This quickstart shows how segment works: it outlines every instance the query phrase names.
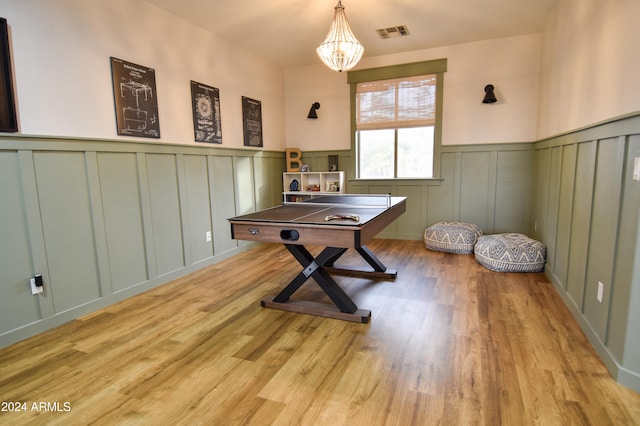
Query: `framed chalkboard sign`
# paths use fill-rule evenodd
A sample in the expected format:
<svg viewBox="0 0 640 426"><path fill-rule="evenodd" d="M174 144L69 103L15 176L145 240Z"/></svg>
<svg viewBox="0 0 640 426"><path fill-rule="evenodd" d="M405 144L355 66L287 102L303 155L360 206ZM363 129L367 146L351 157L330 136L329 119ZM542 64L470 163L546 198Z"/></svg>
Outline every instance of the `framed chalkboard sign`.
<svg viewBox="0 0 640 426"><path fill-rule="evenodd" d="M8 26L6 19L0 17L0 132L18 132L18 127L13 86L12 70L9 41Z"/></svg>
<svg viewBox="0 0 640 426"><path fill-rule="evenodd" d="M263 147L262 122L261 101L242 96L243 127L244 135L244 145L252 147Z"/></svg>

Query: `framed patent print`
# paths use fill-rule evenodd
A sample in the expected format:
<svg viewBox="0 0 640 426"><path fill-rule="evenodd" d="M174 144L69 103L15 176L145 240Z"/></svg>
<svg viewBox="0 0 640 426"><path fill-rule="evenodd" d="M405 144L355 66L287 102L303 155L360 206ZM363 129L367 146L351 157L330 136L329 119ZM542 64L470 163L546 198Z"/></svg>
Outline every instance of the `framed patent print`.
<svg viewBox="0 0 640 426"><path fill-rule="evenodd" d="M134 136L152 138L160 138L155 71L153 69L112 57L111 62L112 77L117 129L118 135Z"/></svg>
<svg viewBox="0 0 640 426"><path fill-rule="evenodd" d="M193 115L194 133L195 142L217 143L222 144L222 138L220 104L220 96L219 89L211 87L191 80L191 91Z"/></svg>

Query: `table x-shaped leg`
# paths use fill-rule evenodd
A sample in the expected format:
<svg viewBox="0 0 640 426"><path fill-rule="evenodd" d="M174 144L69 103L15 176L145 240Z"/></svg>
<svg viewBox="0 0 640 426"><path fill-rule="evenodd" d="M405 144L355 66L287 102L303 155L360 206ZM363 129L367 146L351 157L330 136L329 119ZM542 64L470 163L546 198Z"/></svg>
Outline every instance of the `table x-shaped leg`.
<svg viewBox="0 0 640 426"><path fill-rule="evenodd" d="M303 245L298 245L284 244L289 251L304 268L273 300L273 302L282 303L286 302L295 291L297 291L311 276L342 312L352 314L358 310L357 306L344 292L330 275L324 270L323 266L329 261L344 253L344 249L340 248L328 247L324 249L315 259L308 250Z"/></svg>

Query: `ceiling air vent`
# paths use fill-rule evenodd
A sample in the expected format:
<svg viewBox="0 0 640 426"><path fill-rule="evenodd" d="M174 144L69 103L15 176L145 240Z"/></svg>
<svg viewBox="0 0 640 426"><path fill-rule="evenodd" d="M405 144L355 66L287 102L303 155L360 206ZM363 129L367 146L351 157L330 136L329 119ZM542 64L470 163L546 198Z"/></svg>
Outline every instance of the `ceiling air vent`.
<svg viewBox="0 0 640 426"><path fill-rule="evenodd" d="M391 27L379 29L376 30L381 39L396 38L410 35L408 29L405 24L400 26Z"/></svg>

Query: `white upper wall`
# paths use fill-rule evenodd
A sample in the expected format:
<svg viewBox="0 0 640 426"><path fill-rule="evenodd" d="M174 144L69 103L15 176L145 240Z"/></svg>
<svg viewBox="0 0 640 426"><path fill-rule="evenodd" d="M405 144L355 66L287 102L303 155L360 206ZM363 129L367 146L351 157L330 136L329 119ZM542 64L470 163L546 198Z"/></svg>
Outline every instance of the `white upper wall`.
<svg viewBox="0 0 640 426"><path fill-rule="evenodd" d="M444 58L448 59L448 70L444 75L443 145L494 143L533 142L536 137L541 41L541 35L522 36L490 40L385 56L365 58L358 64L357 69L363 69L405 63ZM285 89L287 136L287 146L308 150L334 150L350 148L349 88L346 73L336 73L322 65L285 69ZM481 104L486 84L493 84L498 102L494 104ZM311 104L317 101L321 104L317 120L306 119Z"/></svg>
<svg viewBox="0 0 640 426"><path fill-rule="evenodd" d="M283 69L259 57L141 0L0 0L0 15L7 19L10 29L20 129L25 134L71 137L101 138L202 145L194 142L190 79L220 89L223 144L218 146L229 148L244 148L241 102L242 95L262 101L264 149L284 150L285 141ZM117 137L110 64L111 56L155 69L161 139Z"/></svg>
<svg viewBox="0 0 640 426"><path fill-rule="evenodd" d="M543 45L538 137L543 138L573 130L623 115L640 111L640 26L637 21L640 16L640 1L636 0L562 0L548 21L543 37Z"/></svg>
<svg viewBox="0 0 640 426"><path fill-rule="evenodd" d="M0 0L0 16L7 18L10 27L20 131L25 134L88 138L124 139L149 142L194 144L189 81L193 80L221 89L223 147L243 148L241 96L248 96L262 101L264 148L278 150L293 146L306 150L350 149L349 89L345 73L339 74L319 65L284 70L255 55L141 0ZM498 39L363 59L357 69L443 58L448 58L443 115L443 141L444 145L534 141L640 110L640 47L640 27L634 21L640 14L640 0L612 0L603 7L597 0L563 0L551 15L544 34ZM156 69L161 139L117 137L109 58L111 56ZM494 83L499 103L482 105L483 87ZM320 101L319 120L306 119L311 103Z"/></svg>
<svg viewBox="0 0 640 426"><path fill-rule="evenodd" d="M574 130L628 114L640 112L640 26L636 22L640 14L640 0L610 0L604 6L600 0L564 0L551 13L544 34L483 41L401 54L362 59L357 69L441 58L448 58L448 71L445 75L443 123L443 145L534 141ZM310 150L321 149L349 149L349 91L345 75L328 72L322 64L317 66L285 70L285 83L287 126L287 146ZM491 105L479 104L485 83L494 83L499 102ZM311 104L316 101L322 104L318 121L307 120L306 115Z"/></svg>

